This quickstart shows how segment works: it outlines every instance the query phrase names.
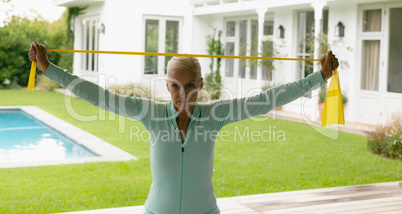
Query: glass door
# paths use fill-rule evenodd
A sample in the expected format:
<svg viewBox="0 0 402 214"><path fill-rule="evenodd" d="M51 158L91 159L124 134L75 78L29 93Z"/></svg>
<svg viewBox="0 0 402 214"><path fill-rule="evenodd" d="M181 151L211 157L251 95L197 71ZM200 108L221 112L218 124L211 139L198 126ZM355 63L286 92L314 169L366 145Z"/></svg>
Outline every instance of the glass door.
<svg viewBox="0 0 402 214"><path fill-rule="evenodd" d="M387 91L389 92L402 93L402 59L401 61L402 52L402 7L397 8L390 8L389 29L389 39L388 62L388 70Z"/></svg>

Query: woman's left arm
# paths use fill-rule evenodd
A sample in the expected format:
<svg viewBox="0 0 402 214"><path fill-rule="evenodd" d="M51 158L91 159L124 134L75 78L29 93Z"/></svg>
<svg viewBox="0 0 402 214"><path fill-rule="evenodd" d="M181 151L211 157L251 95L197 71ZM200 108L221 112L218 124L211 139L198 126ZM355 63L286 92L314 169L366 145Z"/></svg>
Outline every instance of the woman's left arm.
<svg viewBox="0 0 402 214"><path fill-rule="evenodd" d="M330 50L328 54L322 57L321 66L321 71L312 73L305 78L269 89L253 96L228 100L224 100L213 103L212 110L212 114L216 116L221 123L221 127L233 122L268 113L270 110L288 103L304 95L312 90L319 88L321 85L326 84L328 79L332 76L332 70L335 70L339 66L338 61Z"/></svg>

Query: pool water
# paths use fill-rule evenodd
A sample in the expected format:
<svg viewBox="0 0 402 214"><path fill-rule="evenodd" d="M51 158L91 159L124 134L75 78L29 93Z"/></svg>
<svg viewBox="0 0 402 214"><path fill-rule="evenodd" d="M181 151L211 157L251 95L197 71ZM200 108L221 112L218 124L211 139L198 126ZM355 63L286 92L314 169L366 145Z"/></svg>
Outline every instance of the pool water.
<svg viewBox="0 0 402 214"><path fill-rule="evenodd" d="M98 156L98 155L72 140L21 110L17 109L7 109L5 110L0 110L0 162L17 162L36 161L61 160L71 158L78 158Z"/></svg>

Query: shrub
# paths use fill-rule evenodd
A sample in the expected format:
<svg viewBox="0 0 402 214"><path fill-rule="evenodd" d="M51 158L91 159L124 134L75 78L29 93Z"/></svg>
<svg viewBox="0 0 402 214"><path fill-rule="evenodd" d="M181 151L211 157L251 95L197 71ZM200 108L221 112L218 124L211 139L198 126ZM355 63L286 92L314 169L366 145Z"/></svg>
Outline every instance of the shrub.
<svg viewBox="0 0 402 214"><path fill-rule="evenodd" d="M392 120L388 124L384 125L380 125L376 127L375 131L369 135L368 140L368 149L373 153L382 155L389 158L398 159L402 160L402 120L400 115L394 116Z"/></svg>
<svg viewBox="0 0 402 214"><path fill-rule="evenodd" d="M319 93L319 102L324 104L325 100L327 93L326 85L325 84L321 86ZM348 102L348 98L346 94L344 93L342 93L342 103L345 104Z"/></svg>
<svg viewBox="0 0 402 214"><path fill-rule="evenodd" d="M319 101L320 103L324 103L325 101L326 96L327 92L326 90L326 86L325 84L321 86L319 94Z"/></svg>
<svg viewBox="0 0 402 214"><path fill-rule="evenodd" d="M213 96L213 92L209 91L204 88L198 92L197 102L210 102L214 100L218 100L218 98L214 98Z"/></svg>
<svg viewBox="0 0 402 214"><path fill-rule="evenodd" d="M48 91L52 91L57 88L60 88L60 85L56 82L50 79L43 75L38 75L37 78L37 88Z"/></svg>
<svg viewBox="0 0 402 214"><path fill-rule="evenodd" d="M265 91L269 89L278 86L273 83L268 83L262 86L262 91Z"/></svg>
<svg viewBox="0 0 402 214"><path fill-rule="evenodd" d="M142 84L136 83L128 83L130 84L116 85L108 86L107 89L112 92L128 96L133 97L140 97L152 99L152 95L151 90L147 87L143 86Z"/></svg>
<svg viewBox="0 0 402 214"><path fill-rule="evenodd" d="M343 104L346 104L348 101L347 95L343 93L342 94L342 100Z"/></svg>

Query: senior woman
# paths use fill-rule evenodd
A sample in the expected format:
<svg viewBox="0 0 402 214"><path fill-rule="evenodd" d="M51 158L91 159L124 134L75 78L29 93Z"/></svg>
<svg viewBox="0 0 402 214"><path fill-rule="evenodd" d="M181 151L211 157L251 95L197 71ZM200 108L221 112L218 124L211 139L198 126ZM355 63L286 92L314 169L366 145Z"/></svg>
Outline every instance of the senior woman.
<svg viewBox="0 0 402 214"><path fill-rule="evenodd" d="M198 93L203 88L203 79L201 75L201 68L197 59L192 57L173 57L169 62L167 68L168 73L166 83L167 89L171 95L172 101L164 103L144 98L123 96L104 89L93 83L71 74L49 62L45 46L33 41L29 53L29 59L36 62L39 69L43 71L44 75L70 90L76 95L94 105L111 112L140 121L146 128L150 135L150 158L153 181L145 205L145 213L182 214L213 214L221 213L217 205L212 183L215 139L216 135L222 127L230 123L259 115L265 114L275 107L283 105L296 99L326 83L339 64L337 59L330 50L321 60L321 71L312 73L305 78L270 89L249 97L218 101L207 104L196 102Z"/></svg>

